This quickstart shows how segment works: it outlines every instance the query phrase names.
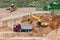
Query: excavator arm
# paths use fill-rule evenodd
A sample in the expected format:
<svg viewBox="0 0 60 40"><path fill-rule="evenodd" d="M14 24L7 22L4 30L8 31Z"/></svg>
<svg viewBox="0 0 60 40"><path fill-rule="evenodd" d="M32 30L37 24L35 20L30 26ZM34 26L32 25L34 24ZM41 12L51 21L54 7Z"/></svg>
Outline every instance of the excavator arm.
<svg viewBox="0 0 60 40"><path fill-rule="evenodd" d="M40 18L36 16L31 13L29 13L29 21L31 21L30 18L32 17L36 19L37 19L37 26L40 26L41 24L41 18Z"/></svg>
<svg viewBox="0 0 60 40"><path fill-rule="evenodd" d="M36 19L37 19L38 22L41 22L41 19L40 18L36 16L31 13L29 15L29 20L31 16L32 17Z"/></svg>

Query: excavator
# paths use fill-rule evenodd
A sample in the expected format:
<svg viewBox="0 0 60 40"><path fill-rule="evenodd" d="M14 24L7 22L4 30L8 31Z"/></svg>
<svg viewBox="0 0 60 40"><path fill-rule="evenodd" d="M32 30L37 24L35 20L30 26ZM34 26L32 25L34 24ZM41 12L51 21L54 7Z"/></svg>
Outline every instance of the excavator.
<svg viewBox="0 0 60 40"><path fill-rule="evenodd" d="M18 8L14 5L16 4L12 4L6 9L8 12L12 12L16 10Z"/></svg>
<svg viewBox="0 0 60 40"><path fill-rule="evenodd" d="M32 17L36 19L37 19L37 26L40 27L47 27L48 25L48 23L43 23L41 22L41 18L40 18L36 16L31 13L29 13L29 17L28 20L31 24L32 23L30 18Z"/></svg>

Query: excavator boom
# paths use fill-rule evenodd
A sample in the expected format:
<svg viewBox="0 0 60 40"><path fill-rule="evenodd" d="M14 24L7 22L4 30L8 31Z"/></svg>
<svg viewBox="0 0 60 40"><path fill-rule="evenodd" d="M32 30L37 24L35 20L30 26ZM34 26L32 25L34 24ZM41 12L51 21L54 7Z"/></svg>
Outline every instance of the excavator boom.
<svg viewBox="0 0 60 40"><path fill-rule="evenodd" d="M29 17L29 18L32 17L36 19L37 19L38 22L41 22L41 19L38 17L34 15L33 16L30 12Z"/></svg>

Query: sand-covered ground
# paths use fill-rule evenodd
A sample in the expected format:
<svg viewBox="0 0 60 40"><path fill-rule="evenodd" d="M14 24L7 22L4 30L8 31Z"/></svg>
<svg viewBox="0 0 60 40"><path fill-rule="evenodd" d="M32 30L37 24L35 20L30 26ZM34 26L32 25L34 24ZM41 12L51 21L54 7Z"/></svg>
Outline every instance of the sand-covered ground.
<svg viewBox="0 0 60 40"><path fill-rule="evenodd" d="M11 19L7 21L10 21L6 23L8 24L2 24L4 23L0 22L1 27L0 28L0 37L5 39L8 38L12 38L11 40L13 40L13 38L14 37L45 37L49 40L58 40L60 39L60 33L59 35L60 31L60 28L59 30L60 24L60 15L53 14L41 13L40 15L40 13L35 16L38 16L40 18L41 18L42 21L40 22L44 22L48 23L48 26L46 27L36 27L36 24L37 20L35 18L31 17L31 20L33 20L32 24L33 28L34 29L30 32L14 32L12 28L11 30L11 26L13 29L14 20ZM0 11L0 16L1 14L0 18L2 18L7 17L11 15L18 14L25 12L27 12L28 9L23 11L21 8L18 8L15 12L9 13L5 12L5 8L1 8ZM27 16L23 16L21 19L20 17L15 20L15 23L20 23L21 21L21 24L28 24L28 20L27 22L28 18L28 14ZM31 10L31 9L30 8L30 10ZM35 11L35 10L34 9L34 11ZM20 11L21 11L21 12L20 13ZM35 15L35 14L34 13L34 15ZM4 26L5 25L7 26ZM58 30L57 31L57 29L58 29ZM57 39L55 39L55 38L56 38Z"/></svg>

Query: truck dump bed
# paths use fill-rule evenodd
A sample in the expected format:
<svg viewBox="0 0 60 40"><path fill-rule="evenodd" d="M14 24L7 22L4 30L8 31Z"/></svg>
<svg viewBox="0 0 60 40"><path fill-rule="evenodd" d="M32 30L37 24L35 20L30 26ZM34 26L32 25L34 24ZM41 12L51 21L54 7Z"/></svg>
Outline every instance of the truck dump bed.
<svg viewBox="0 0 60 40"><path fill-rule="evenodd" d="M33 29L32 25L21 25L21 32L28 32L32 31L32 27Z"/></svg>
<svg viewBox="0 0 60 40"><path fill-rule="evenodd" d="M21 29L32 29L32 25L21 25Z"/></svg>

